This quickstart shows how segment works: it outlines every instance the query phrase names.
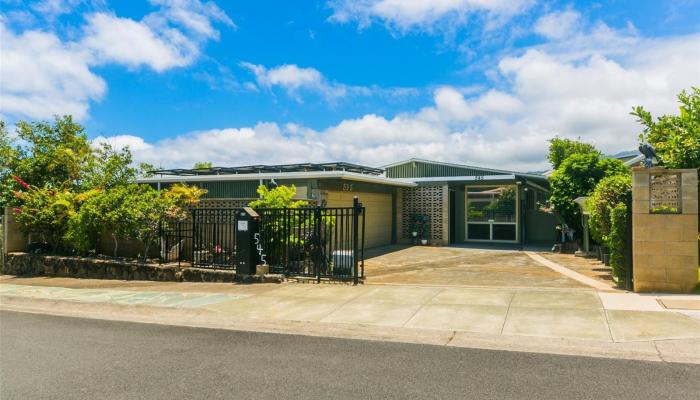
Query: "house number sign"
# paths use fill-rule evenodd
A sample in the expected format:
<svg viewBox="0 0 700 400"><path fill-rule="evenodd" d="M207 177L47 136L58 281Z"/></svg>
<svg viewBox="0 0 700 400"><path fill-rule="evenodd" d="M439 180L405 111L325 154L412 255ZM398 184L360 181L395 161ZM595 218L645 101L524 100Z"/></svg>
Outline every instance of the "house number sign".
<svg viewBox="0 0 700 400"><path fill-rule="evenodd" d="M650 175L650 212L658 214L676 214L681 213L681 175L676 173L658 173Z"/></svg>
<svg viewBox="0 0 700 400"><path fill-rule="evenodd" d="M347 191L345 192L353 191L353 184L351 183L344 183L342 187L342 191Z"/></svg>

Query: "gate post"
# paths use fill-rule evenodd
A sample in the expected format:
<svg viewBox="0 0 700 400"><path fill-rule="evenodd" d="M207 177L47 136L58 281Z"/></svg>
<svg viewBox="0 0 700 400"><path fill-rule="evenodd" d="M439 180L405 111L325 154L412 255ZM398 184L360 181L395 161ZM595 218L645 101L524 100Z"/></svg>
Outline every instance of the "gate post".
<svg viewBox="0 0 700 400"><path fill-rule="evenodd" d="M628 192L626 198L626 241L624 258L625 262L625 286L627 291L632 291L634 287L633 284L633 232L632 233L633 226L632 217L633 219L632 204L632 192Z"/></svg>
<svg viewBox="0 0 700 400"><path fill-rule="evenodd" d="M358 270L358 261L359 229L359 216L362 210L362 206L357 196L354 196L353 199L353 284L357 285L359 281Z"/></svg>
<svg viewBox="0 0 700 400"><path fill-rule="evenodd" d="M239 211L235 220L236 228L236 245L235 262L237 275L255 275L257 272L257 266L260 261L260 251L256 245L256 237L259 242L259 214L249 207L245 207Z"/></svg>
<svg viewBox="0 0 700 400"><path fill-rule="evenodd" d="M321 217L321 207L317 205L314 209L314 241L313 246L314 250L312 254L312 261L314 265L317 283L320 284L321 278L321 265L327 261L324 258L322 261L321 257L324 253L321 247L321 226L322 222Z"/></svg>

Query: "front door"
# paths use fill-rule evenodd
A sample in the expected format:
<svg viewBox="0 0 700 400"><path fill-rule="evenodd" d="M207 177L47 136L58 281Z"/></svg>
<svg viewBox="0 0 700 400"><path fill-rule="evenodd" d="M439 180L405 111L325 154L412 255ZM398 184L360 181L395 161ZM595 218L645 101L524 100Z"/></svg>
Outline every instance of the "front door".
<svg viewBox="0 0 700 400"><path fill-rule="evenodd" d="M513 185L503 185L501 186L479 186L466 188L466 237L468 241L516 242L518 239L517 234L518 212L517 208L518 200L517 186Z"/></svg>

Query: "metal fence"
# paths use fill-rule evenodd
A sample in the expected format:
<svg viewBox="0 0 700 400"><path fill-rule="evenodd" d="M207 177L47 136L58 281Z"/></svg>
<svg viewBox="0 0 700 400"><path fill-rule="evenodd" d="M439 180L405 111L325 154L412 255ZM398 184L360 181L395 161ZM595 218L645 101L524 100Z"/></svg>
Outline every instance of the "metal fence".
<svg viewBox="0 0 700 400"><path fill-rule="evenodd" d="M357 200L353 207L330 208L324 207L293 208L267 208L257 209L259 216L257 237L262 261L270 265L270 271L290 276L320 279L361 280L364 276L364 238L365 216L364 209ZM185 220L165 220L161 222L160 232L161 244L161 262L185 264L201 268L236 269L236 219L240 209L206 209L198 208L190 210L190 215Z"/></svg>
<svg viewBox="0 0 700 400"><path fill-rule="evenodd" d="M360 207L326 208L320 207L289 209L290 208L273 208L256 210L260 216L260 238L265 259L272 272L284 274L288 276L304 277L318 279L327 278L356 281L364 277L364 208Z"/></svg>
<svg viewBox="0 0 700 400"><path fill-rule="evenodd" d="M199 209L192 209L187 219L183 220L165 220L161 222L161 260L166 263L175 262L186 263L199 268L235 269L235 256L236 234L235 225L236 209Z"/></svg>
<svg viewBox="0 0 700 400"><path fill-rule="evenodd" d="M6 240L5 236L6 232L4 217L5 218L3 214L0 214L0 273L3 268L4 270L5 262L5 252L6 254L5 246ZM3 212L2 208L0 208L0 212Z"/></svg>

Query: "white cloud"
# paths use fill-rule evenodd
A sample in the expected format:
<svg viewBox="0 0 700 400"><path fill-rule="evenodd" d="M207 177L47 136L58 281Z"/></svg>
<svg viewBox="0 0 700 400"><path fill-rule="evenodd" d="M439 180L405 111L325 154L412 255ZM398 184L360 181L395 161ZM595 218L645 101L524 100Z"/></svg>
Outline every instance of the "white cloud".
<svg viewBox="0 0 700 400"><path fill-rule="evenodd" d="M250 71L255 77L258 86L268 89L275 87L279 87L287 91L289 95L299 101L301 101L299 90L306 90L316 92L330 100L345 96L349 90L357 91L361 88L351 88L341 84L330 82L316 69L300 67L294 64L285 64L271 68L246 62L243 62L239 64L245 69Z"/></svg>
<svg viewBox="0 0 700 400"><path fill-rule="evenodd" d="M136 158L169 167L189 167L196 161L208 159L219 165L233 165L311 161L351 161L371 165L380 165L410 157L416 157L526 171L545 168L546 140L556 135L583 139L594 143L607 153L636 148L637 135L642 129L629 114L634 105L643 105L656 114L677 112L676 93L700 83L700 34L660 39L642 38L632 31L617 31L600 24L571 37L553 41L501 59L495 72L497 89L475 92L453 87L442 87L435 90L432 105L413 112L402 113L390 118L373 114L345 120L319 131L298 125L280 126L271 122L247 128L232 128L193 133L154 143L152 148L135 152ZM291 78L283 74L274 81L287 83ZM309 74L302 82L316 82L314 74ZM182 151L194 147L198 152Z"/></svg>
<svg viewBox="0 0 700 400"><path fill-rule="evenodd" d="M442 0L438 1L410 0L338 0L329 2L333 13L329 20L343 23L356 21L361 29L375 22L382 22L392 29L403 32L416 28L430 31L440 24L453 25L459 25L466 24L468 15L483 14L491 18L507 18L528 9L534 2L534 0Z"/></svg>
<svg viewBox="0 0 700 400"><path fill-rule="evenodd" d="M418 95L418 90L414 88L393 87L383 88L375 85L369 86L357 86L347 85L330 80L315 68L307 67L300 67L294 64L284 64L270 68L260 65L241 61L240 66L254 75L256 83L250 83L248 89L251 90L281 88L291 97L297 101L302 102L302 93L314 93L321 96L325 100L332 103L341 98L352 96L375 96L384 98L389 101L395 101Z"/></svg>
<svg viewBox="0 0 700 400"><path fill-rule="evenodd" d="M31 4L31 8L41 14L50 19L65 14L70 13L75 6L77 6L80 0L41 0Z"/></svg>
<svg viewBox="0 0 700 400"><path fill-rule="evenodd" d="M146 65L159 72L176 67L180 67L190 64L198 52L198 48L182 36L172 31L169 40L157 36L146 24L127 18L120 18L113 15L102 13L98 13L87 16L87 25L85 29L85 36L81 43L82 47L90 50L94 54L93 63L116 63L131 67Z"/></svg>
<svg viewBox="0 0 700 400"><path fill-rule="evenodd" d="M219 31L213 27L213 22L217 22L225 25L231 28L235 28L235 25L231 18L213 2L202 2L198 0L151 0L151 3L163 7L160 11L149 16L155 26L166 22L174 23L183 27L187 30L205 38L214 39L219 40Z"/></svg>
<svg viewBox="0 0 700 400"><path fill-rule="evenodd" d="M0 114L7 118L27 118L39 119L48 118L55 114L71 114L80 121L87 117L90 102L100 100L106 91L106 84L91 68L98 65L117 64L130 68L147 67L159 72L192 64L200 54L200 49L207 40L216 40L220 34L212 25L218 23L233 27L233 23L227 15L213 3L194 0L152 0L160 8L139 21L103 12L86 14L86 24L78 31L82 35L73 40L62 40L56 33L39 30L27 30L18 33L9 28L6 16L0 17L2 44L0 50L2 91L0 95ZM34 7L48 16L64 14L75 2L71 0L34 3Z"/></svg>
<svg viewBox="0 0 700 400"><path fill-rule="evenodd" d="M89 101L98 101L106 91L105 81L88 69L89 54L70 44L63 43L55 34L33 30L17 34L6 28L4 22L0 19L0 35L2 39L0 77L0 112L4 115L22 116L32 118L48 118L55 114L71 114L77 119L83 119L87 114Z"/></svg>
<svg viewBox="0 0 700 400"><path fill-rule="evenodd" d="M131 135L116 135L108 137L102 136L95 137L92 141L94 145L107 144L116 149L129 148L131 151L136 153L146 151L153 151L153 145L149 144L142 138Z"/></svg>
<svg viewBox="0 0 700 400"><path fill-rule="evenodd" d="M577 30L578 30L581 16L578 12L571 10L565 10L567 11L549 13L539 18L536 22L534 28L535 32L545 37L555 39L562 39L568 37Z"/></svg>

